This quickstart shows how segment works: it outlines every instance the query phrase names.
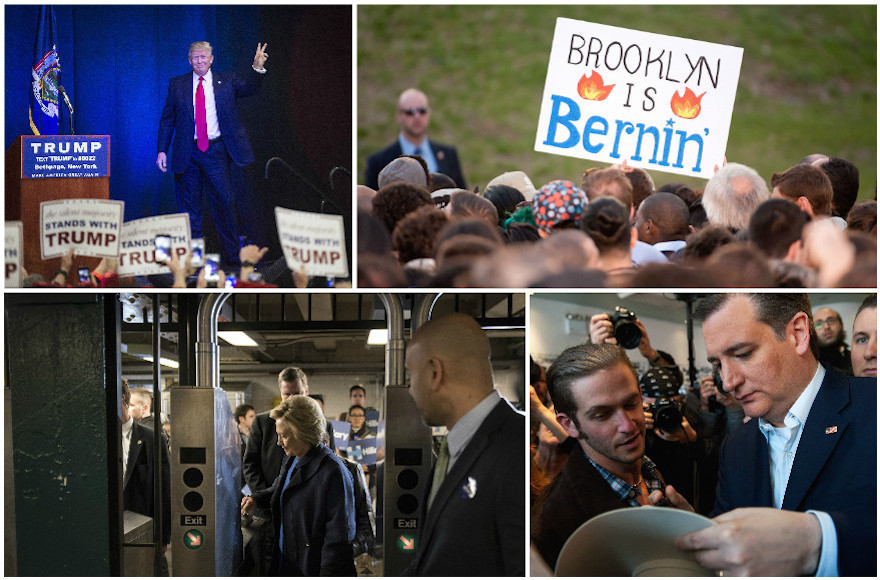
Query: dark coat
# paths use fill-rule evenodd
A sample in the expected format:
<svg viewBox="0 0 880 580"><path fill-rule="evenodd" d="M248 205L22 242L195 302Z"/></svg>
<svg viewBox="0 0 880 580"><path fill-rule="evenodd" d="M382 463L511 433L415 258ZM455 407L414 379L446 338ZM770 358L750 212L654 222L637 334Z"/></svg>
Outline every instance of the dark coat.
<svg viewBox="0 0 880 580"><path fill-rule="evenodd" d="M532 507L531 516L531 537L538 550L550 568L554 569L561 549L570 536L585 522L603 513L617 509L631 507L629 503L612 490L609 484L589 462L580 446L576 445L570 454L562 470L553 482L545 488Z"/></svg>
<svg viewBox="0 0 880 580"><path fill-rule="evenodd" d="M877 456L877 380L844 377L832 369L826 369L826 374L809 414L801 436L781 509L803 512L810 510L827 512L834 521L838 542L838 570L841 575L876 577L877 539L877 496L876 492ZM757 420L752 420L726 438L721 449L719 482L714 515L742 507L772 507L773 503L767 442L759 429Z"/></svg>
<svg viewBox="0 0 880 580"><path fill-rule="evenodd" d="M275 542L271 568L283 576L356 576L353 558L353 542L356 530L353 482L351 475L340 459L326 446L319 444L308 452L297 464L288 486L282 490L294 458L285 457L279 475L269 489L254 493L253 497L259 508L271 507L275 537L280 538L280 526L284 527L284 555Z"/></svg>
<svg viewBox="0 0 880 580"><path fill-rule="evenodd" d="M417 539L415 558L402 575L433 576L525 576L525 480L523 436L526 419L502 399L492 410L446 476L428 512L424 512L430 485L426 487L419 520L424 522ZM426 479L432 482L433 474Z"/></svg>
<svg viewBox="0 0 880 580"><path fill-rule="evenodd" d="M123 509L154 518L154 452L153 443L154 431L135 422L132 426L127 468L123 480ZM161 444L163 520L162 539L164 545L170 543L171 531L170 466L168 451L164 444Z"/></svg>
<svg viewBox="0 0 880 580"><path fill-rule="evenodd" d="M168 152L174 135L174 146L171 150L168 160L168 168L174 173L183 173L189 164L193 149L195 128L192 82L192 71L185 74L172 78L169 84L166 100L160 119L157 146L157 152ZM215 103L221 135L224 145L232 160L239 165L246 165L254 162L254 156L236 105L236 99L256 94L266 73L258 73L252 69L242 77L232 73L212 72L212 81Z"/></svg>
<svg viewBox="0 0 880 580"><path fill-rule="evenodd" d="M466 189L466 182L459 161L456 150L454 146L442 144L428 140L430 146L438 165L438 172L447 175L455 182L458 187ZM385 166L402 154L399 141L395 140L392 144L384 149L374 153L368 157L364 176L364 185L373 189L378 189L378 175Z"/></svg>
<svg viewBox="0 0 880 580"><path fill-rule="evenodd" d="M242 471L244 479L252 493L269 488L277 477L282 463L283 452L277 444L277 434L275 428L275 420L270 417L268 411L256 415L252 425L242 462Z"/></svg>

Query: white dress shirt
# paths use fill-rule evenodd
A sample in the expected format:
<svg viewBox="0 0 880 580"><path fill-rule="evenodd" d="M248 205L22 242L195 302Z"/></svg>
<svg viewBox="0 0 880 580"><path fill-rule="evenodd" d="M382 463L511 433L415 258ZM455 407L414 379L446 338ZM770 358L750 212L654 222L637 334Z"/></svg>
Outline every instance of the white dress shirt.
<svg viewBox="0 0 880 580"><path fill-rule="evenodd" d="M212 72L210 68L203 78L203 87L205 95L206 119L208 135L209 140L215 139L220 136L220 131L214 96L212 77ZM196 98L196 94L199 83L199 76L194 72L192 73L193 83L192 93L193 97L193 108L194 120L196 116L195 108ZM193 140L197 139L194 126L194 135Z"/></svg>
<svg viewBox="0 0 880 580"><path fill-rule="evenodd" d="M127 470L127 465L130 446L131 436L133 421L133 417L130 416L128 420L122 426L122 448L123 470L123 477Z"/></svg>

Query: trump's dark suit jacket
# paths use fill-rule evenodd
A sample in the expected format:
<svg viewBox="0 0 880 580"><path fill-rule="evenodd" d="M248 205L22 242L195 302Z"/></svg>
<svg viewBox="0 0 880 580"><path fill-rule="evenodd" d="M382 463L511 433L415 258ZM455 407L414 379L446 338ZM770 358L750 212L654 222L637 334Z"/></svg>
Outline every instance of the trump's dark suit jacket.
<svg viewBox="0 0 880 580"><path fill-rule="evenodd" d="M174 145L168 157L168 168L174 173L183 173L188 165L195 145L194 140L195 127L192 82L192 71L171 79L165 103L160 120L157 147L158 152L168 152L174 136ZM242 76L212 71L212 83L219 126L223 143L233 161L239 165L246 165L254 162L254 156L236 105L236 98L249 96L257 92L266 73L259 73L251 69L249 73Z"/></svg>
<svg viewBox="0 0 880 580"><path fill-rule="evenodd" d="M154 465L153 430L133 422L129 450L128 461L123 480L123 509L154 518ZM170 543L171 527L170 492L170 463L166 445L161 442L163 519L162 539L164 544Z"/></svg>
<svg viewBox="0 0 880 580"><path fill-rule="evenodd" d="M403 575L433 576L525 576L525 450L523 443L525 419L502 399L495 406L447 474L427 514L423 511L427 503L427 488L420 515L421 528L416 541L416 556Z"/></svg>
<svg viewBox="0 0 880 580"><path fill-rule="evenodd" d="M429 145L438 164L438 172L448 176L461 188L466 188L466 184L455 147L442 144L429 140ZM378 189L378 175L385 166L402 154L399 141L395 140L392 144L380 151L374 153L369 156L366 164L364 185L373 189Z"/></svg>
<svg viewBox="0 0 880 580"><path fill-rule="evenodd" d="M800 440L783 502L783 509L797 511L815 510L829 513L836 527L839 552L838 567L840 575L876 576L877 540L876 493L877 461L877 380L845 377L832 369L826 369L826 375L810 411ZM741 507L773 507L768 445L758 426L758 420L753 420L727 437L721 449L719 481L714 516Z"/></svg>

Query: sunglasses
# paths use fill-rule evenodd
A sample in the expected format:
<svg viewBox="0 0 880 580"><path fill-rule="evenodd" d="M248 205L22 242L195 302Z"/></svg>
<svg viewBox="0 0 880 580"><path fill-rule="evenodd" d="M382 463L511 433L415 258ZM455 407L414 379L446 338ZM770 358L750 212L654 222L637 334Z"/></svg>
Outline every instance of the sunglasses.
<svg viewBox="0 0 880 580"><path fill-rule="evenodd" d="M426 107L414 107L406 109L402 109L399 111L408 116L415 116L416 114L425 115L427 114L429 109Z"/></svg>

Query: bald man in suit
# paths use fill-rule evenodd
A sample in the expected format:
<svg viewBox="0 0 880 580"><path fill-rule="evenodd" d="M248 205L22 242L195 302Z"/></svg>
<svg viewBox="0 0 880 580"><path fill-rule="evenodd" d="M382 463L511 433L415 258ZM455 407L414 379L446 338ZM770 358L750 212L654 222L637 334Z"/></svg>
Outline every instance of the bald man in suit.
<svg viewBox="0 0 880 580"><path fill-rule="evenodd" d="M432 484L422 505L416 555L404 575L431 576L525 576L525 468L522 444L525 426L525 418L494 390L488 338L474 318L461 314L454 314L425 323L414 334L406 352L406 366L410 374L410 393L426 424L432 426L446 426L449 431L431 477Z"/></svg>

